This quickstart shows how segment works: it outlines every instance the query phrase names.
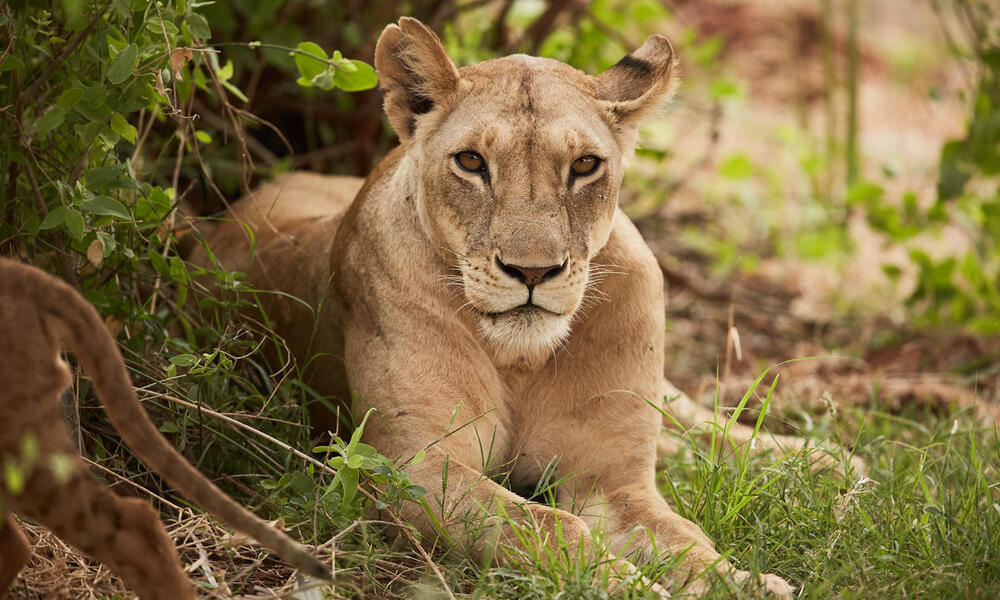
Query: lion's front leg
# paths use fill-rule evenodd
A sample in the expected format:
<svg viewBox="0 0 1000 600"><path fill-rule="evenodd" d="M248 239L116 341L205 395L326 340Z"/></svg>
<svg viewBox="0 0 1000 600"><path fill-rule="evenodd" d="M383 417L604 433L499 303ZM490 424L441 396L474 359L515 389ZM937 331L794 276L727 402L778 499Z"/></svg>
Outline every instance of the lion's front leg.
<svg viewBox="0 0 1000 600"><path fill-rule="evenodd" d="M696 524L674 512L651 483L625 487L608 493L605 499L612 550L627 555L636 553L648 559L654 551L680 557L681 568L672 570L665 575L672 591L681 590L698 595L708 590L712 582L711 571L734 578L739 583L750 577L750 573L736 569L716 551L713 543ZM759 577L761 587L775 598L792 598L794 588L777 575L766 574Z"/></svg>
<svg viewBox="0 0 1000 600"><path fill-rule="evenodd" d="M609 588L613 590L636 578L662 597L669 596L656 582L645 581L632 563L613 556L595 556L601 550L594 546L589 527L581 518L567 511L529 501L484 476L480 471L452 458L444 449L433 446L428 450L426 459L411 470L410 475L414 482L428 489L425 507L411 502L403 506L402 515L407 522L416 526L427 542L441 541L446 547L460 547L470 552L479 560L506 566L526 566L524 556L530 557L544 555L565 556L572 560L582 554L597 563L610 559ZM556 553L550 553L555 545L563 546Z"/></svg>

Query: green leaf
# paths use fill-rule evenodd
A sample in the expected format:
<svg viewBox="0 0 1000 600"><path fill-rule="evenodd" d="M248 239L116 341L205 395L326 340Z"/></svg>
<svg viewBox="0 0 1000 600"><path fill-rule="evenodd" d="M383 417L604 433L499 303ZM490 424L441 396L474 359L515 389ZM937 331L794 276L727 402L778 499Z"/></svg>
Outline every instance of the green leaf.
<svg viewBox="0 0 1000 600"><path fill-rule="evenodd" d="M966 157L965 145L963 141L951 141L943 145L941 152L939 179L937 185L938 196L940 200L946 200L959 196L963 191L967 183L971 178L967 168L964 164Z"/></svg>
<svg viewBox="0 0 1000 600"><path fill-rule="evenodd" d="M57 98L57 104L64 109L70 109L75 105L83 98L84 92L83 88L74 87L66 90Z"/></svg>
<svg viewBox="0 0 1000 600"><path fill-rule="evenodd" d="M1000 317L993 315L984 315L972 318L967 326L973 331L983 336L992 336L1000 333Z"/></svg>
<svg viewBox="0 0 1000 600"><path fill-rule="evenodd" d="M201 14L192 12L187 16L186 23L191 34L196 37L206 40L211 37L211 32L209 24L206 18Z"/></svg>
<svg viewBox="0 0 1000 600"><path fill-rule="evenodd" d="M156 272L162 276L167 277L169 276L169 266L165 258L161 256L158 252L150 252L148 256L150 264Z"/></svg>
<svg viewBox="0 0 1000 600"><path fill-rule="evenodd" d="M370 408L366 413L362 420L362 422L355 427L350 440L344 452L345 456L350 456L354 454L363 434L364 428L368 419L373 412L377 412L375 408Z"/></svg>
<svg viewBox="0 0 1000 600"><path fill-rule="evenodd" d="M357 68L354 72L347 72L339 69L335 69L334 80L335 85L346 91L359 91L373 88L377 85L378 81L375 70L365 62L357 60L352 60L349 62Z"/></svg>
<svg viewBox="0 0 1000 600"><path fill-rule="evenodd" d="M5 488L15 495L19 494L24 489L26 478L23 470L18 464L13 461L8 461L4 463L4 473L3 484Z"/></svg>
<svg viewBox="0 0 1000 600"><path fill-rule="evenodd" d="M202 69L194 66L194 81L196 86L200 89L207 92L208 90L206 77Z"/></svg>
<svg viewBox="0 0 1000 600"><path fill-rule="evenodd" d="M336 87L334 76L330 69L313 78L312 83L321 89L329 91Z"/></svg>
<svg viewBox="0 0 1000 600"><path fill-rule="evenodd" d="M232 60L227 60L224 66L216 70L218 76L221 81L225 82L232 78L234 71L234 66Z"/></svg>
<svg viewBox="0 0 1000 600"><path fill-rule="evenodd" d="M120 113L114 113L111 119L110 126L112 130L130 143L134 144L137 137L137 129L126 121L126 120Z"/></svg>
<svg viewBox="0 0 1000 600"><path fill-rule="evenodd" d="M668 157L668 152L660 149L639 147L635 151L635 155L640 157L647 158L657 161L662 161Z"/></svg>
<svg viewBox="0 0 1000 600"><path fill-rule="evenodd" d="M347 467L351 469L355 469L359 468L364 461L365 457L356 454L351 456L347 459Z"/></svg>
<svg viewBox="0 0 1000 600"><path fill-rule="evenodd" d="M16 57L8 53L2 63L0 63L0 72L3 72L11 70L17 70L22 68L25 66L23 61Z"/></svg>
<svg viewBox="0 0 1000 600"><path fill-rule="evenodd" d="M350 505L355 497L358 490L360 475L357 470L347 469L338 470L338 475L341 479L341 483L343 491L342 506L346 507Z"/></svg>
<svg viewBox="0 0 1000 600"><path fill-rule="evenodd" d="M740 153L726 158L719 167L719 173L724 177L736 180L745 180L750 178L754 172L754 166L750 159L744 154Z"/></svg>
<svg viewBox="0 0 1000 600"><path fill-rule="evenodd" d="M312 42L302 42L296 47L301 53L295 53L294 57L294 61L303 78L311 80L325 71L328 66L326 62L327 56L320 46Z"/></svg>
<svg viewBox="0 0 1000 600"><path fill-rule="evenodd" d="M35 123L35 133L40 138L44 138L53 130L64 123L66 115L66 110L57 105L40 117Z"/></svg>
<svg viewBox="0 0 1000 600"><path fill-rule="evenodd" d="M116 164L100 167L96 167L85 172L85 178L86 184L89 189L100 189L111 185L119 180L125 174L127 167L123 164Z"/></svg>
<svg viewBox="0 0 1000 600"><path fill-rule="evenodd" d="M63 206L58 206L50 210L41 223L39 227L40 230L49 230L60 226L65 222L66 208Z"/></svg>
<svg viewBox="0 0 1000 600"><path fill-rule="evenodd" d="M116 248L117 244L113 236L97 230L96 234L98 239L100 239L103 245L104 258L109 257L113 253Z"/></svg>
<svg viewBox="0 0 1000 600"><path fill-rule="evenodd" d="M80 212L71 208L65 208L64 222L66 229L74 239L79 240L83 238L85 227L84 218Z"/></svg>
<svg viewBox="0 0 1000 600"><path fill-rule="evenodd" d="M377 452L375 448L367 444L364 443L360 443L356 446L354 454L359 455L365 457L372 457L376 456Z"/></svg>
<svg viewBox="0 0 1000 600"><path fill-rule="evenodd" d="M288 486L296 493L300 495L312 495L316 487L315 481L310 478L304 473L299 471L293 472Z"/></svg>
<svg viewBox="0 0 1000 600"><path fill-rule="evenodd" d="M877 184L862 180L853 184L848 191L846 200L849 206L854 206L858 205L867 206L874 202L881 200L884 192L883 188Z"/></svg>
<svg viewBox="0 0 1000 600"><path fill-rule="evenodd" d="M170 259L169 271L170 277L173 281L183 285L189 283L189 276L182 260L178 257L175 256Z"/></svg>
<svg viewBox="0 0 1000 600"><path fill-rule="evenodd" d="M228 90L235 96L244 102L248 102L249 100L247 96L238 88L234 85L228 81L222 80L221 82L223 86Z"/></svg>
<svg viewBox="0 0 1000 600"><path fill-rule="evenodd" d="M183 353L185 354L179 354L169 358L169 361L173 364L182 367L191 367L197 363L197 357L191 354Z"/></svg>
<svg viewBox="0 0 1000 600"><path fill-rule="evenodd" d="M106 196L101 195L86 199L82 202L81 207L86 211L92 214L106 216L111 216L123 220L131 220L131 216L123 204L119 201L113 198Z"/></svg>
<svg viewBox="0 0 1000 600"><path fill-rule="evenodd" d="M171 421L168 421L161 424L159 431L163 433L176 433L180 431L180 430L177 424Z"/></svg>
<svg viewBox="0 0 1000 600"><path fill-rule="evenodd" d="M195 137L199 142L208 144L212 142L212 136L206 132L202 130L197 130L195 133Z"/></svg>
<svg viewBox="0 0 1000 600"><path fill-rule="evenodd" d="M110 83L117 85L122 83L127 80L137 66L138 58L138 48L133 44L128 44L112 61L107 72L107 78Z"/></svg>
<svg viewBox="0 0 1000 600"><path fill-rule="evenodd" d="M719 100L727 100L738 99L743 96L743 91L738 82L734 80L726 78L720 78L711 82L709 87L712 97Z"/></svg>
<svg viewBox="0 0 1000 600"><path fill-rule="evenodd" d="M168 37L176 36L179 32L178 26L168 20L156 18L148 21L145 24L146 29L155 35L161 43L163 40L163 34L165 30Z"/></svg>

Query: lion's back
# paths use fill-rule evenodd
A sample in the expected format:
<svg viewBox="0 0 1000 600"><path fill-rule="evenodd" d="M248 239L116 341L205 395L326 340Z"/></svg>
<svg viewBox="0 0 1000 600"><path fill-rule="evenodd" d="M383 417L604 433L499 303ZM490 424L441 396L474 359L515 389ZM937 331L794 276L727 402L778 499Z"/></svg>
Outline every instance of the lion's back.
<svg viewBox="0 0 1000 600"><path fill-rule="evenodd" d="M259 225L264 217L279 229L287 222L313 218L320 218L345 213L364 181L364 178L330 175L301 171L296 171L282 174L258 188L248 197L233 206L233 216Z"/></svg>
<svg viewBox="0 0 1000 600"><path fill-rule="evenodd" d="M332 239L337 227L364 181L357 177L326 175L303 171L296 171L282 174L257 188L234 204L221 220L201 222L197 227L206 240L210 240L212 252L225 269L247 271L252 246L254 251L268 248L272 251L297 253L303 250L297 240L314 239L309 230L320 227L325 233L320 239ZM192 245L185 254L188 259L197 264L208 266L212 263L201 245ZM317 248L309 248L310 253Z"/></svg>

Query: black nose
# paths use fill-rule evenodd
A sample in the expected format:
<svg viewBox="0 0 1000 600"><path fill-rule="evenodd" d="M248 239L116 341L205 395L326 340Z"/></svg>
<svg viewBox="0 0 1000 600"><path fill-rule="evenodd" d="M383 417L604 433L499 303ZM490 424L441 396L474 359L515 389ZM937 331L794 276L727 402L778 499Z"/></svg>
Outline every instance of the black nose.
<svg viewBox="0 0 1000 600"><path fill-rule="evenodd" d="M503 263L498 256L495 259L497 266L505 273L531 288L538 284L559 274L567 267L568 259L559 265L540 267L526 267Z"/></svg>

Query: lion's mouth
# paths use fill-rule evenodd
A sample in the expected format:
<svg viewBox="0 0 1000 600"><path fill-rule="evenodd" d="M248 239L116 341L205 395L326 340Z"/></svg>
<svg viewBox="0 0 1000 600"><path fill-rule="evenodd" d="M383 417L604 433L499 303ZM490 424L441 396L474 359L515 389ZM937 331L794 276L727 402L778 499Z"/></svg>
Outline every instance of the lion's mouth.
<svg viewBox="0 0 1000 600"><path fill-rule="evenodd" d="M562 316L561 314L532 303L529 302L504 311L484 311L478 308L472 307L475 312L483 316L495 319L509 317L526 317L530 318L537 315L546 314L554 316Z"/></svg>

